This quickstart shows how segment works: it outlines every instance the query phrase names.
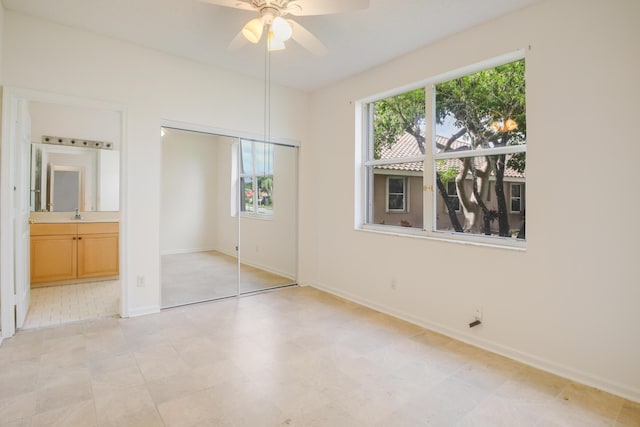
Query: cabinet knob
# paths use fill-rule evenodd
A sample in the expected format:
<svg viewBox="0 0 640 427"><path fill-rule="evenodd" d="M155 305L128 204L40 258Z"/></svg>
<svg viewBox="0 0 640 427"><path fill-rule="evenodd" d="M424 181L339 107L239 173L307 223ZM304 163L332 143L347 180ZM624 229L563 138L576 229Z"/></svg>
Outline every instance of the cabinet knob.
<svg viewBox="0 0 640 427"><path fill-rule="evenodd" d="M71 239L76 240L76 237L75 236Z"/></svg>
<svg viewBox="0 0 640 427"><path fill-rule="evenodd" d="M82 238L83 237L78 237L78 240L81 240Z"/></svg>

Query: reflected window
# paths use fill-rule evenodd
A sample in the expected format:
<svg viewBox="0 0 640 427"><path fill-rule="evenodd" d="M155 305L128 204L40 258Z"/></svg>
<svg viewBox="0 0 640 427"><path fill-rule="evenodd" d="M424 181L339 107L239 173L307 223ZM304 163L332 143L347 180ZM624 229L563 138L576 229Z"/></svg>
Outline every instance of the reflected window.
<svg viewBox="0 0 640 427"><path fill-rule="evenodd" d="M240 145L241 166L240 177L241 204L240 208L242 213L247 214L266 216L271 216L273 212L274 201L273 198L273 145L261 142L248 140L241 140Z"/></svg>

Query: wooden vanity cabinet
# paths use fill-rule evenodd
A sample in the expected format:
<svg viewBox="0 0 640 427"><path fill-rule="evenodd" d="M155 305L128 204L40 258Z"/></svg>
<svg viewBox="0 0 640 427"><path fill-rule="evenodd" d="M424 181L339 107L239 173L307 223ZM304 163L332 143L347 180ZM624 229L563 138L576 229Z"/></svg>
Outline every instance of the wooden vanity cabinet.
<svg viewBox="0 0 640 427"><path fill-rule="evenodd" d="M68 223L56 224L31 224L31 248L30 261L31 283L36 284L78 279L118 276L119 270L119 246L118 223Z"/></svg>
<svg viewBox="0 0 640 427"><path fill-rule="evenodd" d="M40 283L75 279L77 275L77 228L75 224L63 224L31 224L30 254L30 274L32 283Z"/></svg>
<svg viewBox="0 0 640 427"><path fill-rule="evenodd" d="M118 223L83 223L85 224L78 224L77 278L83 278L106 277L118 275L118 266L119 260L118 251L119 247L118 228Z"/></svg>

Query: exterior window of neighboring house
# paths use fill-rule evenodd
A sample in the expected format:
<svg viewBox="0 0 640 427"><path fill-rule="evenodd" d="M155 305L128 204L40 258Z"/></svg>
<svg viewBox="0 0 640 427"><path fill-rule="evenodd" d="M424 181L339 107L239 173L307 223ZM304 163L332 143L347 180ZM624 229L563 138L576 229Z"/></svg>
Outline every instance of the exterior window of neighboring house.
<svg viewBox="0 0 640 427"><path fill-rule="evenodd" d="M447 193L449 200L450 204L455 211L458 212L460 211L460 205L456 187L455 181L450 181L448 182L447 183Z"/></svg>
<svg viewBox="0 0 640 427"><path fill-rule="evenodd" d="M520 213L522 209L522 196L521 192L522 188L521 184L517 183L512 183L510 188L511 198L511 213Z"/></svg>
<svg viewBox="0 0 640 427"><path fill-rule="evenodd" d="M270 216L273 214L273 208L274 204L273 195L273 146L262 142L247 140L240 140L240 155L241 159L240 164L240 209L243 215Z"/></svg>
<svg viewBox="0 0 640 427"><path fill-rule="evenodd" d="M525 60L521 52L497 58L490 66L491 61L434 79L413 90L361 103L365 123L361 182L363 201L360 219L363 229L402 225L416 229L409 234L420 234L471 241L495 243L498 238L505 246L523 246L525 237L523 217L510 214L519 213L525 204L524 195L526 155ZM416 179L425 190L422 197L407 197L407 190Z"/></svg>
<svg viewBox="0 0 640 427"><path fill-rule="evenodd" d="M389 176L387 179L387 210L390 212L405 212L406 210L407 191L406 180L404 177L397 177Z"/></svg>

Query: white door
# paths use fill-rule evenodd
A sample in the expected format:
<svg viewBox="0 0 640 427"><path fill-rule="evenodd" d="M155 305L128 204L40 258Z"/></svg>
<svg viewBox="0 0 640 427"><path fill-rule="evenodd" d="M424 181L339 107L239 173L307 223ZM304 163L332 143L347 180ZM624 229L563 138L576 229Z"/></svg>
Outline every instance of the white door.
<svg viewBox="0 0 640 427"><path fill-rule="evenodd" d="M15 136L17 140L14 163L15 167L14 204L15 208L14 223L14 272L16 303L16 328L23 327L30 305L30 230L29 226L30 204L30 189L31 125L27 101L20 100L18 104L17 119Z"/></svg>

